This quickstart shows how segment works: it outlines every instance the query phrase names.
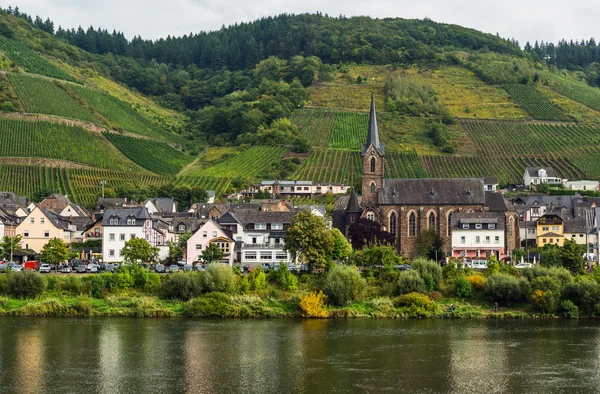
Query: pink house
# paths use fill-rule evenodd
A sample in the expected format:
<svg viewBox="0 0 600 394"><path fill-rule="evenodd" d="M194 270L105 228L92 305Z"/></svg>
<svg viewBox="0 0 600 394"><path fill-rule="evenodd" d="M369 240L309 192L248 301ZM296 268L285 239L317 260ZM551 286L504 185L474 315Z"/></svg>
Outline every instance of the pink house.
<svg viewBox="0 0 600 394"><path fill-rule="evenodd" d="M212 220L209 220L198 228L198 229L187 242L187 254L186 261L188 264L192 264L198 261L203 251L211 244L215 244L220 248L223 253L223 258L220 262L232 265L234 255L233 251L234 247L234 242L231 237L226 231L222 229L218 223Z"/></svg>

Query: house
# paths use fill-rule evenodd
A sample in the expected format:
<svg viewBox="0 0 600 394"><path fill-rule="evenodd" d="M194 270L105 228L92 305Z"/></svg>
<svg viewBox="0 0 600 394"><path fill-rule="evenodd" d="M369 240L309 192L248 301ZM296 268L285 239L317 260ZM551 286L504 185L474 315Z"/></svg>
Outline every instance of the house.
<svg viewBox="0 0 600 394"><path fill-rule="evenodd" d="M193 213L199 218L212 220L216 220L222 216L228 209L228 205L224 203L216 203L212 204L204 203L194 203L190 208L187 213Z"/></svg>
<svg viewBox="0 0 600 394"><path fill-rule="evenodd" d="M43 246L47 244L50 239L57 238L63 240L66 244L70 244L75 238L76 228L68 219L63 218L40 205L38 205L16 226L15 234L22 236L21 247L24 249L30 249L38 253L42 250Z"/></svg>
<svg viewBox="0 0 600 394"><path fill-rule="evenodd" d="M159 259L165 259L168 255L168 245L164 229L159 228L165 224L154 220L145 207L113 210L105 210L102 222L103 231L102 236L102 253L104 262L118 262L123 261L122 250L126 241L135 238L141 238L146 239L151 246L159 248Z"/></svg>
<svg viewBox="0 0 600 394"><path fill-rule="evenodd" d="M217 245L223 253L222 263L233 264L234 252L234 242L230 235L215 221L209 220L197 229L187 243L186 263L192 264L198 261L203 252L212 244Z"/></svg>
<svg viewBox="0 0 600 394"><path fill-rule="evenodd" d="M13 213L7 208L0 208L0 238L6 236L13 237L16 233L16 226L20 223L22 219L18 216Z"/></svg>
<svg viewBox="0 0 600 394"><path fill-rule="evenodd" d="M552 244L560 246L563 246L564 242L563 212L559 209L549 211L537 220L537 246L540 248L547 244Z"/></svg>
<svg viewBox="0 0 600 394"><path fill-rule="evenodd" d="M169 213L173 213L177 212L177 206L176 201L172 198L155 198L153 199L149 199L145 200L142 206L146 207L151 215L158 214Z"/></svg>
<svg viewBox="0 0 600 394"><path fill-rule="evenodd" d="M99 198L96 204L96 208L95 212L103 213L106 210L112 210L125 209L136 208L140 206L134 201L129 200L126 198Z"/></svg>
<svg viewBox="0 0 600 394"><path fill-rule="evenodd" d="M452 215L451 230L452 257L457 258L488 258L493 255L499 260L511 255L506 253L505 230L505 221L503 215L498 212L458 212Z"/></svg>
<svg viewBox="0 0 600 394"><path fill-rule="evenodd" d="M309 205L299 205L294 207L294 211L297 212L304 210L308 210L314 215L322 218L326 218L325 217L327 213L327 209L325 205L321 205L311 204Z"/></svg>
<svg viewBox="0 0 600 394"><path fill-rule="evenodd" d="M71 204L66 195L52 194L46 198L38 204L42 207L59 215L67 206Z"/></svg>
<svg viewBox="0 0 600 394"><path fill-rule="evenodd" d="M536 186L541 184L546 183L550 185L560 185L563 181L561 178L557 177L552 167L526 167L524 175L524 184L527 186Z"/></svg>
<svg viewBox="0 0 600 394"><path fill-rule="evenodd" d="M83 230L83 237L84 241L89 239L90 240L95 240L102 239L102 235L103 229L102 224L103 216L101 215L96 216L92 214L91 221Z"/></svg>
<svg viewBox="0 0 600 394"><path fill-rule="evenodd" d="M563 184L566 188L571 190L592 191L596 191L600 189L600 182L596 181L584 180L580 180L578 181L564 181Z"/></svg>
<svg viewBox="0 0 600 394"><path fill-rule="evenodd" d="M69 202L67 206L61 211L58 213L60 216L67 217L89 217L89 214L81 207L75 204Z"/></svg>
<svg viewBox="0 0 600 394"><path fill-rule="evenodd" d="M499 187L497 178L493 177L484 177L480 179L483 181L484 185L484 189L486 192L491 191L498 191Z"/></svg>
<svg viewBox="0 0 600 394"><path fill-rule="evenodd" d="M25 207L27 204L27 198L19 196L12 192L0 192L0 208L5 208L11 211L15 211L20 207Z"/></svg>
<svg viewBox="0 0 600 394"><path fill-rule="evenodd" d="M244 198L253 196L260 191L269 193L274 196L303 197L308 197L329 194L345 194L351 186L339 183L313 183L312 181L294 180L264 180L259 184L254 185L250 188L240 192Z"/></svg>
<svg viewBox="0 0 600 394"><path fill-rule="evenodd" d="M207 199L206 203L211 204L215 202L215 199L216 195L215 190L206 190L207 195Z"/></svg>

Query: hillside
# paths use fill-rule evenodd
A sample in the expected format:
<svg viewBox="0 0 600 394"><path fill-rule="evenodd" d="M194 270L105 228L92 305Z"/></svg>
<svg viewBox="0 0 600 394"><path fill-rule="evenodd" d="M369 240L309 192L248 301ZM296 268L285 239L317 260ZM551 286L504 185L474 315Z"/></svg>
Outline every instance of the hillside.
<svg viewBox="0 0 600 394"><path fill-rule="evenodd" d="M519 183L526 165L551 165L562 177L600 179L600 89L588 85L587 74L564 71L539 60L535 53L521 51L516 43L463 27L424 20L353 18L332 18L321 15L283 15L228 27L219 31L151 42L138 37L128 43L121 34L97 30L56 30L36 25L27 14L0 12L0 188L33 197L50 191L65 193L79 203L91 206L100 194L100 180L106 180L108 193L136 198L154 194L176 195L175 189L198 187L224 193L264 178L288 178L328 182L344 182L360 187L360 148L365 138L371 93L375 94L381 136L387 147L388 177L438 177L497 176L502 184Z"/></svg>

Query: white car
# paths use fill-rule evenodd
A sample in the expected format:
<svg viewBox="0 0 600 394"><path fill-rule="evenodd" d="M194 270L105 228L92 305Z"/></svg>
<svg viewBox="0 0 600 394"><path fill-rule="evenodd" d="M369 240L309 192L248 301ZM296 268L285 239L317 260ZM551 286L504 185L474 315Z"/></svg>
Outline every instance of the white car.
<svg viewBox="0 0 600 394"><path fill-rule="evenodd" d="M39 268L39 272L42 273L50 273L51 269L51 266L48 264L41 264Z"/></svg>
<svg viewBox="0 0 600 394"><path fill-rule="evenodd" d="M533 264L531 263L520 263L516 265L515 268L519 269L532 268Z"/></svg>
<svg viewBox="0 0 600 394"><path fill-rule="evenodd" d="M22 265L15 265L12 267L12 271L17 272L22 272L23 270L23 269Z"/></svg>

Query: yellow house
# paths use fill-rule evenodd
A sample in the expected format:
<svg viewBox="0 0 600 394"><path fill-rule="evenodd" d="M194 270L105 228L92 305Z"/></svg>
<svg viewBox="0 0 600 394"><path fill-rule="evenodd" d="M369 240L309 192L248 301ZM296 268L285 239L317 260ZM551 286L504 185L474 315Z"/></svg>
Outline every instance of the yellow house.
<svg viewBox="0 0 600 394"><path fill-rule="evenodd" d="M43 246L50 240L54 238L62 239L67 245L71 243L75 233L75 228L69 224L69 221L55 214L40 206L35 206L29 214L22 221L16 228L16 234L22 235L21 247L24 249L30 249L38 253L42 250Z"/></svg>
<svg viewBox="0 0 600 394"><path fill-rule="evenodd" d="M555 244L553 245L563 246L564 242L564 222L560 214L556 212L548 212L537 220L537 246L542 247L547 244Z"/></svg>

